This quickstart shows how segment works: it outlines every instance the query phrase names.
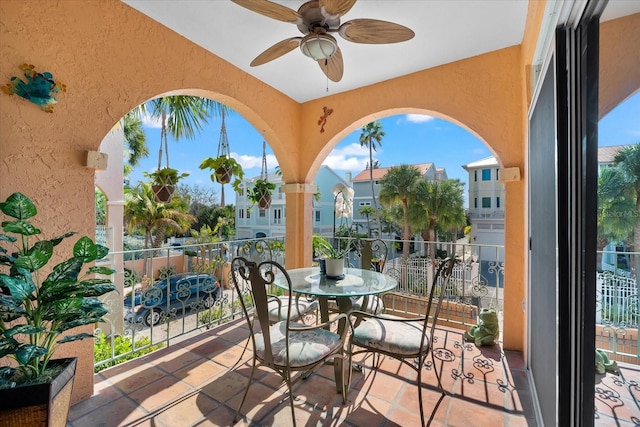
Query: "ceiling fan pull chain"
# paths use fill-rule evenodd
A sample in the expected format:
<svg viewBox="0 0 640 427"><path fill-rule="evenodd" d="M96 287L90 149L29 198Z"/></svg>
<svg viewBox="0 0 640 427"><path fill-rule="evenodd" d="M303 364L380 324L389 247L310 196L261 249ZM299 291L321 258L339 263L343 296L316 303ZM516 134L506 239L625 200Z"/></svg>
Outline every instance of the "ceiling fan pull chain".
<svg viewBox="0 0 640 427"><path fill-rule="evenodd" d="M329 90L328 86L328 82L329 80L328 75L325 74L326 80L326 90L327 94ZM328 59L325 59L325 67L329 66L328 65Z"/></svg>

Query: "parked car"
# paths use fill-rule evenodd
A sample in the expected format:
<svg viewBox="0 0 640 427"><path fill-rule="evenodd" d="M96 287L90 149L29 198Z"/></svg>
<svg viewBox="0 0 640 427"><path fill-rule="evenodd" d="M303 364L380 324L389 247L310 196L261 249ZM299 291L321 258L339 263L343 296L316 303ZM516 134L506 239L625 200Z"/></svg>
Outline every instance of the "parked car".
<svg viewBox="0 0 640 427"><path fill-rule="evenodd" d="M124 319L130 323L142 321L147 326L156 325L160 322L163 313L170 309L187 309L193 304L201 301L204 308L210 308L221 295L220 284L214 275L206 274L201 274L186 273L173 275L159 280L145 289L139 286L124 299ZM167 293L167 285L169 285L169 290Z"/></svg>

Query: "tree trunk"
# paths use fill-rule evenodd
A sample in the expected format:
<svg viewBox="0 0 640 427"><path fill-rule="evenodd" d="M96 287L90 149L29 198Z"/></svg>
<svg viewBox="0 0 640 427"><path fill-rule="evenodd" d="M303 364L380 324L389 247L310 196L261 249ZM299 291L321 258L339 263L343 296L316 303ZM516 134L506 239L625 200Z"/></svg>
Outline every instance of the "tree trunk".
<svg viewBox="0 0 640 427"><path fill-rule="evenodd" d="M407 200L403 200L402 203L404 220L403 229L403 254L402 256L404 262L409 258L409 248L410 250L409 243L410 235L408 215L408 204Z"/></svg>
<svg viewBox="0 0 640 427"><path fill-rule="evenodd" d="M380 237L382 233L378 208L375 193L373 177L373 171L372 148L372 144L369 140L369 147L370 161L369 165L372 196L374 209L375 211L377 227L377 236Z"/></svg>
<svg viewBox="0 0 640 427"><path fill-rule="evenodd" d="M225 206L225 201L224 184L222 184L221 187L221 201L220 206L224 208Z"/></svg>

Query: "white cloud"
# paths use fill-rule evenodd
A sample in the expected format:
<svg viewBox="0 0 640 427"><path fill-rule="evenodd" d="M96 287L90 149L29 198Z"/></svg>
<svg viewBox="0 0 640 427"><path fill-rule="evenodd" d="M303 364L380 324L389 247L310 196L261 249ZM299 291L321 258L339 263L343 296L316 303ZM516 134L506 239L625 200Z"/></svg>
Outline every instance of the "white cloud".
<svg viewBox="0 0 640 427"><path fill-rule="evenodd" d="M357 156L368 156L369 152L368 147L362 146L358 143L353 143L341 148L337 148L333 150L332 154L337 155L350 156L348 155Z"/></svg>
<svg viewBox="0 0 640 427"><path fill-rule="evenodd" d="M341 155L330 155L323 161L323 165L326 165L335 170L348 170L354 172L359 172L362 170L364 170L368 162L368 155L366 158L348 157Z"/></svg>
<svg viewBox="0 0 640 427"><path fill-rule="evenodd" d="M244 169L261 168L262 164L262 156L244 155L233 152L231 153L231 157L237 160L241 165ZM267 169L272 169L278 164L276 159L273 154L266 154L267 164Z"/></svg>
<svg viewBox="0 0 640 427"><path fill-rule="evenodd" d="M141 116L142 123L144 127L155 128L161 128L161 121L159 118L154 120L149 114L145 114Z"/></svg>
<svg viewBox="0 0 640 427"><path fill-rule="evenodd" d="M413 123L421 123L430 121L434 119L434 117L428 115L414 114L407 114L405 117L406 121Z"/></svg>

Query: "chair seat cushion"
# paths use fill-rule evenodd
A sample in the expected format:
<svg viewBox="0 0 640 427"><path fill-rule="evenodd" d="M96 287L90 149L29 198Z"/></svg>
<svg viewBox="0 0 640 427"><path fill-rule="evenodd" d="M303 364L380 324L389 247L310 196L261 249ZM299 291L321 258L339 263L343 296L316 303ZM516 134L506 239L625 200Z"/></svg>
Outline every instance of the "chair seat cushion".
<svg viewBox="0 0 640 427"><path fill-rule="evenodd" d="M316 329L296 332L297 331L289 331L289 345L290 367L302 367L310 365L323 359L327 356L336 352L342 348L343 344L339 335L321 328ZM281 366L286 366L286 347L285 343L286 321L276 323L269 328L270 334L273 358L275 364ZM264 360L265 352L264 336L261 332L255 335L256 342L256 353L258 357ZM290 323L291 327L305 327L305 325L297 323Z"/></svg>
<svg viewBox="0 0 640 427"><path fill-rule="evenodd" d="M422 348L420 347L424 321L394 321L390 320L369 318L354 329L352 340L353 344L377 350L408 356L418 355L428 350L430 340L426 334Z"/></svg>
<svg viewBox="0 0 640 427"><path fill-rule="evenodd" d="M288 306L289 300L289 296L279 296L280 304L274 300L270 300L268 304L269 320L273 323L285 320L287 319ZM296 321L305 315L317 308L318 304L317 300L309 301L304 298L295 298L292 302L292 311L290 321Z"/></svg>
<svg viewBox="0 0 640 427"><path fill-rule="evenodd" d="M367 301L366 304L363 308L365 297L352 298L352 306L354 310L358 310L374 314L381 314L384 309L384 304L382 298L374 295L366 297Z"/></svg>

